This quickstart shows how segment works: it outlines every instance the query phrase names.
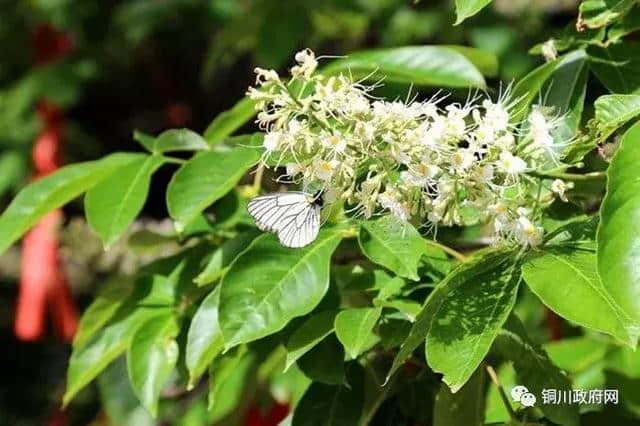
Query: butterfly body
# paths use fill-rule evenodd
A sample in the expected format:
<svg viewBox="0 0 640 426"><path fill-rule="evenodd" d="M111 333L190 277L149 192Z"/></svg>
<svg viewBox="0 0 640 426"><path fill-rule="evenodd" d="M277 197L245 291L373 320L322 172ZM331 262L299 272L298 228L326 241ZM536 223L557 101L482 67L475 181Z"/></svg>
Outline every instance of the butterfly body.
<svg viewBox="0 0 640 426"><path fill-rule="evenodd" d="M283 246L294 248L303 247L314 241L318 234L320 226L320 211L323 205L322 193L310 194L305 192L291 191L290 192L274 193L256 197L249 202L248 211L254 217L258 229L276 234Z"/></svg>

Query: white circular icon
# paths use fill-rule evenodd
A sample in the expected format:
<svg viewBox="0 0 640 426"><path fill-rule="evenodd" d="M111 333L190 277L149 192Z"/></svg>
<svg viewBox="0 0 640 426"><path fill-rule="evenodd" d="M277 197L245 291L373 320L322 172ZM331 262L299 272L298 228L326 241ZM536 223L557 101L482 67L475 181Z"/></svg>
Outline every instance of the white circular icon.
<svg viewBox="0 0 640 426"><path fill-rule="evenodd" d="M518 385L511 389L511 395L512 399L516 402L520 402L521 400L522 395L528 393L528 389L524 386L520 385Z"/></svg>
<svg viewBox="0 0 640 426"><path fill-rule="evenodd" d="M532 407L535 405L536 399L535 395L533 395L533 394L528 392L521 395L520 400L521 404L526 407Z"/></svg>

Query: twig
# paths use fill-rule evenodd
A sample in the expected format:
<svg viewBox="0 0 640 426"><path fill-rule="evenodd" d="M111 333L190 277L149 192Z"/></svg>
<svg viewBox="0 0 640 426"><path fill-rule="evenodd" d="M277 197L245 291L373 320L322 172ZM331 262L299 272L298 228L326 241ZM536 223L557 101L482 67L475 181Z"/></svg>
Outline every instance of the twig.
<svg viewBox="0 0 640 426"><path fill-rule="evenodd" d="M517 417L500 382L498 377L495 371L492 366L486 364L486 369L492 381L497 388L503 402L508 412L510 417L513 421L517 421Z"/></svg>
<svg viewBox="0 0 640 426"><path fill-rule="evenodd" d="M252 188L255 194L257 195L260 189L263 175L264 171L264 164L260 163L257 168L254 177Z"/></svg>
<svg viewBox="0 0 640 426"><path fill-rule="evenodd" d="M433 240L431 240L425 239L426 243L434 247L436 247L444 251L459 261L464 263L468 261L469 259L470 258L457 251L443 244L441 244Z"/></svg>
<svg viewBox="0 0 640 426"><path fill-rule="evenodd" d="M529 172L528 174L531 176L544 179L560 179L568 181L585 181L602 180L606 180L606 172L592 172L583 174L567 173L557 173Z"/></svg>

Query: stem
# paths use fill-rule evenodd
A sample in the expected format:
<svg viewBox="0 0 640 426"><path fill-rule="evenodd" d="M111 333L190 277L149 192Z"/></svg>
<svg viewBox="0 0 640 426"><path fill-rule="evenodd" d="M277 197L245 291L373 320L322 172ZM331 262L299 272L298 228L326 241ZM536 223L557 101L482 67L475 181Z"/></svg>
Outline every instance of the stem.
<svg viewBox="0 0 640 426"><path fill-rule="evenodd" d="M568 181L581 181L602 180L606 180L606 172L593 172L584 174L564 173L555 173L533 172L529 172L528 174L534 177L545 179L556 179L556 178Z"/></svg>
<svg viewBox="0 0 640 426"><path fill-rule="evenodd" d="M503 402L508 412L510 417L513 421L517 421L517 417L513 409L503 388L495 371L492 366L486 364L486 369L492 381L497 388Z"/></svg>
<svg viewBox="0 0 640 426"><path fill-rule="evenodd" d="M392 389L396 379L397 375L394 375L389 383L384 386L363 417L360 426L368 426L373 419L377 411L380 406L385 400Z"/></svg>
<svg viewBox="0 0 640 426"><path fill-rule="evenodd" d="M434 247L440 248L441 249L459 261L464 263L468 261L469 257L464 255L461 253L445 245L439 243L433 240L426 240L425 238L426 243Z"/></svg>
<svg viewBox="0 0 640 426"><path fill-rule="evenodd" d="M257 195L260 189L263 175L264 171L264 164L260 163L257 168L254 177L254 179L252 187L255 194Z"/></svg>

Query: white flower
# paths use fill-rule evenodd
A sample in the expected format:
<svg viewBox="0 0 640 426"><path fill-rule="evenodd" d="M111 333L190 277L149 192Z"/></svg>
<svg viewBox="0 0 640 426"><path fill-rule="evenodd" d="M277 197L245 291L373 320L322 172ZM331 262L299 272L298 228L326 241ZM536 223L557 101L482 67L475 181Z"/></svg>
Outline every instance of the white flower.
<svg viewBox="0 0 640 426"><path fill-rule="evenodd" d="M485 114L483 122L487 125L493 128L495 132L505 131L508 128L510 117L508 110L500 103L494 103L489 100L483 100L482 105L485 110Z"/></svg>
<svg viewBox="0 0 640 426"><path fill-rule="evenodd" d="M344 138L340 133L335 132L331 135L327 135L322 138L321 142L324 147L329 149L334 152L340 153L344 153L347 146L347 142Z"/></svg>
<svg viewBox="0 0 640 426"><path fill-rule="evenodd" d="M263 146L267 152L272 152L278 149L283 136L283 133L279 131L268 132L264 137L263 142Z"/></svg>
<svg viewBox="0 0 640 426"><path fill-rule="evenodd" d="M280 81L278 73L274 70L270 70L261 68L257 66L254 70L256 77L256 85L262 85L271 82L278 82Z"/></svg>
<svg viewBox="0 0 640 426"><path fill-rule="evenodd" d="M298 64L291 69L292 76L297 77L302 76L308 79L316 69L318 65L314 52L309 49L305 49L296 53L295 59Z"/></svg>
<svg viewBox="0 0 640 426"><path fill-rule="evenodd" d="M491 182L494 176L494 170L493 166L489 165L485 165L480 167L476 170L476 177L479 182L483 183L487 183Z"/></svg>
<svg viewBox="0 0 640 426"><path fill-rule="evenodd" d="M558 55L558 52L555 46L555 43L553 39L550 39L541 45L541 52L546 62L547 61L548 62L556 59Z"/></svg>
<svg viewBox="0 0 640 426"><path fill-rule="evenodd" d="M542 242L542 228L533 224L526 216L520 216L517 221L515 227L515 233L516 237L520 243L526 245L534 247L538 245Z"/></svg>
<svg viewBox="0 0 640 426"><path fill-rule="evenodd" d="M525 161L518 156L514 156L511 152L505 151L500 153L499 159L497 165L500 171L507 174L512 175L517 175L522 173L526 171L527 165Z"/></svg>
<svg viewBox="0 0 640 426"><path fill-rule="evenodd" d="M454 170L459 171L463 171L469 168L473 163L474 159L474 155L470 150L466 149L460 149L454 153L451 157L451 164Z"/></svg>
<svg viewBox="0 0 640 426"><path fill-rule="evenodd" d="M515 138L512 133L505 133L505 134L501 136L495 140L495 145L498 147L503 150L510 151L514 148L515 144Z"/></svg>
<svg viewBox="0 0 640 426"><path fill-rule="evenodd" d="M572 182L567 183L560 179L555 179L551 185L551 189L553 193L557 194L562 201L567 202L568 200L565 194L566 191L574 186Z"/></svg>
<svg viewBox="0 0 640 426"><path fill-rule="evenodd" d="M313 164L314 173L317 178L323 181L327 181L331 179L333 175L339 164L337 160L328 161L320 159L316 159Z"/></svg>
<svg viewBox="0 0 640 426"><path fill-rule="evenodd" d="M286 174L290 177L292 178L296 176L302 172L302 167L297 163L287 163L286 166Z"/></svg>
<svg viewBox="0 0 640 426"><path fill-rule="evenodd" d="M429 180L433 179L439 172L440 170L437 166L424 163L419 163L411 168L410 170L401 172L401 179L406 183L411 186L424 187L428 184Z"/></svg>
<svg viewBox="0 0 640 426"><path fill-rule="evenodd" d="M378 200L382 208L389 210L391 214L401 221L407 221L409 217L410 213L407 203L403 202L400 200L396 191L392 189L388 189L382 193L378 195Z"/></svg>

